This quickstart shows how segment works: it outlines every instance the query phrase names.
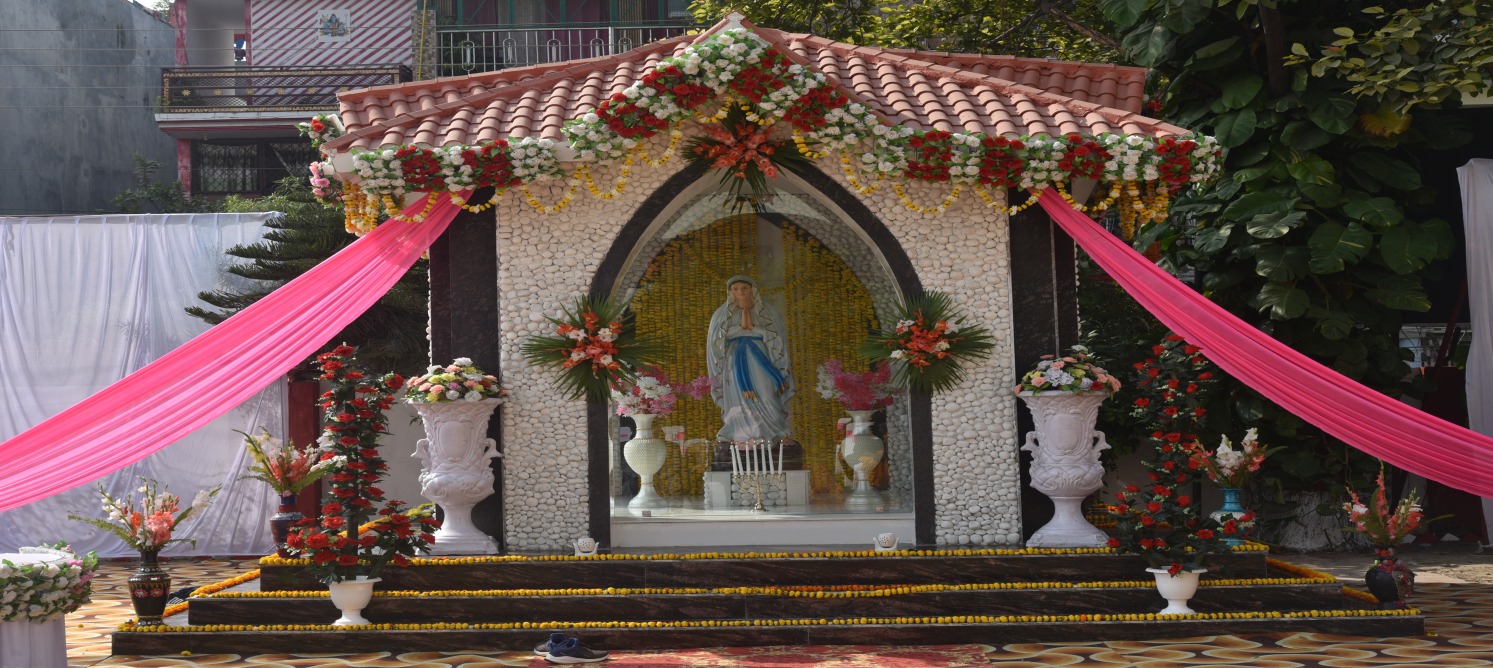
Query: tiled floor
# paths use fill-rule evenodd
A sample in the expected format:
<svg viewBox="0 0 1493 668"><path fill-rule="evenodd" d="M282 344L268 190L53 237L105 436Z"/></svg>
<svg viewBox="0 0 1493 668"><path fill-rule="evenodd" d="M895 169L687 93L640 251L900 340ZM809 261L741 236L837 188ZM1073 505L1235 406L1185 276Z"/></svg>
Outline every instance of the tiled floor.
<svg viewBox="0 0 1493 668"><path fill-rule="evenodd" d="M937 666L977 665L990 660L1008 666L1138 666L1160 668L1179 666L1323 667L1342 668L1419 665L1476 666L1493 665L1493 585L1436 583L1421 585L1413 601L1427 614L1428 637L1382 639L1310 634L1279 636L1216 636L1155 642L1125 641L934 648L920 654L903 652L903 656L877 655L877 648L797 648L748 655L734 650L691 650L683 653L617 652L609 665L654 668L710 666L768 667ZM109 632L133 614L122 585L134 566L132 562L107 562L96 581L94 602L67 619L70 666L152 667L179 666L320 668L363 667L477 668L545 665L527 653L473 654L460 652L372 653L353 655L302 654L288 655L208 655L157 657L110 657ZM168 562L177 587L208 584L255 567L252 560L196 560Z"/></svg>

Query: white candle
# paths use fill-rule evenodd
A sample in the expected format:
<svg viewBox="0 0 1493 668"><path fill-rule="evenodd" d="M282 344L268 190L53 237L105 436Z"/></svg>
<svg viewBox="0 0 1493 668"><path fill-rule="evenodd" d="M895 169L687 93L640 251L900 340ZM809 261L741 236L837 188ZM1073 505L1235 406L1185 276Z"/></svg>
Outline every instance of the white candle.
<svg viewBox="0 0 1493 668"><path fill-rule="evenodd" d="M731 458L733 475L740 474L740 465L738 456L737 447L735 442L730 442L729 447Z"/></svg>

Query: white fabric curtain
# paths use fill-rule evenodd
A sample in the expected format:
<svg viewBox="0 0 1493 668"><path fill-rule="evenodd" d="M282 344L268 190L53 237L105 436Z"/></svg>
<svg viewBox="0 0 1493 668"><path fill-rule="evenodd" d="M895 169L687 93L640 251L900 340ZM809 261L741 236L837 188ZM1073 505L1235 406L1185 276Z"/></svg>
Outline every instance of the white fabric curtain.
<svg viewBox="0 0 1493 668"><path fill-rule="evenodd" d="M207 324L184 313L185 306L201 304L198 291L248 288L249 281L228 274L224 267L236 260L223 254L228 247L260 240L264 222L278 213L224 214L113 215L70 217L0 217L0 416L0 442L14 436L149 363L206 330ZM176 535L198 541L173 545L164 554L250 555L273 550L266 523L278 499L260 481L240 480L249 459L236 430L249 432L263 426L283 436L284 382L274 384L214 422L141 461L98 481L116 497L136 490L141 476L158 480L188 503L198 490L222 484L222 491L208 511L184 524ZM66 540L80 551L95 550L103 557L133 554L113 535L67 519L68 514L103 518L96 485L91 484L0 514L0 552L13 552L21 546Z"/></svg>
<svg viewBox="0 0 1493 668"><path fill-rule="evenodd" d="M1469 429L1493 437L1493 381L1488 377L1493 371L1493 351L1489 348L1493 333L1493 159L1475 159L1458 169L1463 205L1463 216L1466 244L1468 300L1472 338L1466 369L1466 388ZM1493 541L1493 499L1485 497L1482 502L1485 524L1489 537Z"/></svg>

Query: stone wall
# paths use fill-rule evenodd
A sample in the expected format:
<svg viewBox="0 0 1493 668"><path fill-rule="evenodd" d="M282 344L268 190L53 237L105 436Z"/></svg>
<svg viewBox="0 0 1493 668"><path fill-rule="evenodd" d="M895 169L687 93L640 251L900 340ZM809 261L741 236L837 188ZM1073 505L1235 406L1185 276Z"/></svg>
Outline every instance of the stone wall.
<svg viewBox="0 0 1493 668"><path fill-rule="evenodd" d="M590 289L595 272L620 229L651 194L683 165L677 158L661 168L635 167L625 193L607 202L579 192L570 206L555 214L538 213L515 191L498 202L497 223L503 381L515 392L503 411L506 539L513 550L561 549L587 531L587 411L583 401L565 401L552 386L552 374L529 366L518 351L525 337L550 329L543 317L559 315L559 308ZM894 190L887 187L860 199L900 241L925 287L950 293L972 318L993 330L997 349L986 363L971 371L955 391L933 398L932 423L937 539L940 544L1012 545L1020 542L1019 480L1011 330L1007 217L968 193L941 214L918 214L901 205ZM936 203L947 195L947 186L912 186L907 193L918 201ZM548 205L559 198L564 184L531 188L537 198ZM606 189L616 180L618 166L595 170L598 185ZM854 237L827 230L810 230L835 246ZM631 266L646 264L652 229ZM905 469L893 476L896 488L911 484ZM839 166L821 159L819 168L835 176ZM805 202L804 207L828 213L825 203ZM894 468L910 469L910 461L894 462ZM702 185L714 184L714 176L707 174Z"/></svg>

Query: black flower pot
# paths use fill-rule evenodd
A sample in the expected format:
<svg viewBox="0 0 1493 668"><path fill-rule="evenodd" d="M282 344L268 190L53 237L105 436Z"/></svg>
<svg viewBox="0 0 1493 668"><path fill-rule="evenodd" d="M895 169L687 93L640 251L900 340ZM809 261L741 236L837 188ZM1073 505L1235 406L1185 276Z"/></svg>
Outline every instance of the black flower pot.
<svg viewBox="0 0 1493 668"><path fill-rule="evenodd" d="M141 550L141 566L128 580L130 597L135 610L139 625L158 625L163 623L162 617L171 593L171 577L158 566L158 550Z"/></svg>
<svg viewBox="0 0 1493 668"><path fill-rule="evenodd" d="M1370 592L1378 599L1380 609L1402 609L1408 607L1408 597L1413 591L1414 573L1407 567L1400 563L1394 548L1380 548L1376 562L1365 574L1365 583Z"/></svg>
<svg viewBox="0 0 1493 668"><path fill-rule="evenodd" d="M295 554L285 546L290 532L295 525L305 518L297 509L295 493L283 493L276 513L270 518L269 523L273 538L276 545L276 554L281 558L290 558Z"/></svg>

